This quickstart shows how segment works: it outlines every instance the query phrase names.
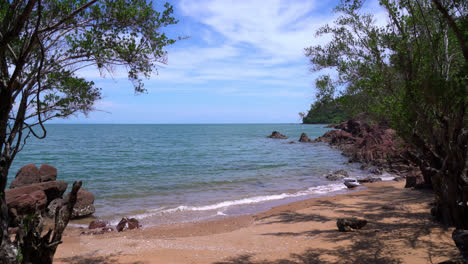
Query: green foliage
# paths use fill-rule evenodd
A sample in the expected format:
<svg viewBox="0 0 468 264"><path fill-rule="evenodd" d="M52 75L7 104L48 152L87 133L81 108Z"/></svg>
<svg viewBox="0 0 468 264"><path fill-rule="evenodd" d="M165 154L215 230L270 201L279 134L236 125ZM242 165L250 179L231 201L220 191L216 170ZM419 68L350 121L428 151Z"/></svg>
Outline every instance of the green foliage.
<svg viewBox="0 0 468 264"><path fill-rule="evenodd" d="M317 101L311 105L311 108L303 119L303 124L328 124L332 123L334 124L342 122L350 118L350 114L345 110L344 102L344 98L340 97L335 100L326 102Z"/></svg>
<svg viewBox="0 0 468 264"><path fill-rule="evenodd" d="M136 93L146 92L142 78L149 78L158 66L167 62L167 52L164 48L176 42L160 30L178 22L172 15L173 7L167 3L162 10L154 10L152 1L140 0L35 0L31 1L0 1L0 20L2 24L0 31L0 91L5 91L2 95L10 105L5 105L6 109L0 109L0 128L9 127L0 133L0 137L7 135L6 139L0 138L0 147L5 143L13 150L12 159L22 143L21 131L26 130L34 136L41 137L46 136L42 123L53 118L64 118L77 113L87 113L93 110L95 102L101 98L101 90L93 82L77 76L78 71L87 67L93 67L102 73L125 69ZM44 131L43 136L31 129L38 124ZM4 116L4 111L8 111L8 116Z"/></svg>

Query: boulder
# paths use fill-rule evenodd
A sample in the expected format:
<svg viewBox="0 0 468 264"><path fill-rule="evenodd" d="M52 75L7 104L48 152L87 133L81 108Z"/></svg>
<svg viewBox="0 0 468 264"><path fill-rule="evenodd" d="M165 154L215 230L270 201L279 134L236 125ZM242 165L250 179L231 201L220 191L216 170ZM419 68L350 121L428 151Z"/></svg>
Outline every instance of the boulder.
<svg viewBox="0 0 468 264"><path fill-rule="evenodd" d="M369 169L369 172L376 175L381 175L382 173L382 172L379 168L375 167L373 167Z"/></svg>
<svg viewBox="0 0 468 264"><path fill-rule="evenodd" d="M46 215L51 218L54 218L55 216L56 209L65 205L65 201L64 200L60 198L57 198L55 199L49 203L48 207L47 205Z"/></svg>
<svg viewBox="0 0 468 264"><path fill-rule="evenodd" d="M8 208L16 210L17 215L30 214L34 214L36 211L36 209L41 210L45 209L47 202L47 197L44 191L38 190L27 194L23 194L18 196L13 199L10 199L7 203Z"/></svg>
<svg viewBox="0 0 468 264"><path fill-rule="evenodd" d="M314 142L313 140L308 137L306 133L302 133L300 137L299 142L304 142L308 143L310 142Z"/></svg>
<svg viewBox="0 0 468 264"><path fill-rule="evenodd" d="M61 181L48 181L50 182L38 183L26 186L18 187L13 189L9 189L5 191L6 198L7 204L14 200L18 197L25 194L29 194L38 191L43 191L47 197L47 205L52 201L57 198L61 198L67 187L68 183Z"/></svg>
<svg viewBox="0 0 468 264"><path fill-rule="evenodd" d="M363 228L367 223L367 220L354 218L342 218L337 220L337 226L339 231L342 232L348 232Z"/></svg>
<svg viewBox="0 0 468 264"><path fill-rule="evenodd" d="M94 201L94 195L90 192L84 189L80 189L78 192L77 196L77 200L72 213L72 219L80 218L85 217L91 215L95 212ZM69 201L70 194L67 194L65 201Z"/></svg>
<svg viewBox="0 0 468 264"><path fill-rule="evenodd" d="M326 177L328 180L337 181L335 180L340 180L349 176L347 171L343 170L337 170L337 171L327 174Z"/></svg>
<svg viewBox="0 0 468 264"><path fill-rule="evenodd" d="M271 135L269 136L268 137L268 138L281 139L287 139L288 137L282 134L277 131L273 131Z"/></svg>
<svg viewBox="0 0 468 264"><path fill-rule="evenodd" d="M138 220L134 218L122 218L120 222L117 224L116 229L119 232L121 232L128 229L130 230L135 229L137 229L141 227L139 224Z"/></svg>
<svg viewBox="0 0 468 264"><path fill-rule="evenodd" d="M52 166L47 164L42 164L39 170L40 180L41 182L56 181L57 175L57 170L56 168Z"/></svg>
<svg viewBox="0 0 468 264"><path fill-rule="evenodd" d="M417 171L411 171L406 177L406 181L405 188L411 188L419 186L417 185L421 185L424 183L424 179L422 173Z"/></svg>
<svg viewBox="0 0 468 264"><path fill-rule="evenodd" d="M98 220L90 222L89 227L88 225L88 229L92 229L105 228L107 226L107 222L101 220Z"/></svg>
<svg viewBox="0 0 468 264"><path fill-rule="evenodd" d="M33 164L29 164L24 166L17 172L15 178L10 185L10 188L16 188L32 184L39 183L40 183L40 176L39 169Z"/></svg>
<svg viewBox="0 0 468 264"><path fill-rule="evenodd" d="M355 179L345 179L344 184L346 187L350 189L360 186L359 182Z"/></svg>

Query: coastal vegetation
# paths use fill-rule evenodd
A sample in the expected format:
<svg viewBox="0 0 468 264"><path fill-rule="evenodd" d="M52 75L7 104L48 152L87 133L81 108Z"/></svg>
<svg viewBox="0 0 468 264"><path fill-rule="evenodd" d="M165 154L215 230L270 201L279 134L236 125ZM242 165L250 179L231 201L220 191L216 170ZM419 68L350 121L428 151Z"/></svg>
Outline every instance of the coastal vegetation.
<svg viewBox="0 0 468 264"><path fill-rule="evenodd" d="M136 93L146 92L141 77L149 77L158 64L167 62L165 47L177 41L166 36L161 29L178 21L172 16L173 8L168 4L161 7L162 11L155 10L152 2L144 0L66 0L62 1L46 0L22 0L8 1L2 0L0 4L0 149L0 263L51 263L57 247L61 242L61 235L67 225L80 184L75 182L68 205L56 211L55 228L41 237L42 223L40 215L27 215L19 224L19 229L16 239L12 242L8 231L9 219L5 195L8 172L15 157L30 137L45 138L47 131L42 123L54 118L65 118L78 113L86 114L94 109L94 103L101 98L101 90L92 82L78 76L80 70L87 67L103 73L115 69L125 69Z"/></svg>
<svg viewBox="0 0 468 264"><path fill-rule="evenodd" d="M387 22L382 25L377 24L373 15L362 13L363 1L355 1L343 1L336 9L340 16L333 25L325 25L317 32L317 36L330 35L332 39L328 44L306 48L306 53L312 65L312 70L319 72L325 69L331 69L334 73L323 75L316 80L317 96L318 101L332 102L341 96L350 96L356 108L351 114L359 112L369 114L375 122L386 121L395 129L399 137L410 146L409 160L418 166L427 181L432 184L435 196L434 206L431 212L433 216L443 223L457 227L453 234L454 239L466 259L468 247L459 245L460 241L466 240L468 227L468 131L467 127L468 121L468 1L442 1L438 0L394 1L383 0L379 1L387 16Z"/></svg>
<svg viewBox="0 0 468 264"><path fill-rule="evenodd" d="M307 114L303 116L302 121L305 124L327 124L331 123L335 124L343 122L347 120L351 117L348 110L345 105L346 103L346 97L339 97L339 98L332 100L327 101L323 100L314 102L311 107Z"/></svg>

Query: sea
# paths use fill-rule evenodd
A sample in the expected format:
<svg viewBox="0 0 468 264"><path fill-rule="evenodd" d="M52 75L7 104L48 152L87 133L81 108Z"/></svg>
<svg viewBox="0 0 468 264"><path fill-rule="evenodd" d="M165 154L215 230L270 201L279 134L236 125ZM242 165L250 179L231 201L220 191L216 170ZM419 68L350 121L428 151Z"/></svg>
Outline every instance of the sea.
<svg viewBox="0 0 468 264"><path fill-rule="evenodd" d="M312 140L330 130L323 125L283 124L125 124L51 124L47 126L47 137L41 140L29 139L25 147L17 156L10 170L9 177L10 183L19 169L26 164L50 164L58 169L58 180L69 182L69 189L74 181L83 180L83 188L95 194L95 217L115 223L123 217L135 217L145 226L211 219L261 212L278 205L309 198L348 192L342 181L330 181L325 177L328 173L344 169L353 177L360 178L370 176L368 172L360 169L360 164L349 163L339 150L333 149L324 143L301 143L297 140L304 131ZM290 138L287 139L272 139L266 137L276 130Z"/></svg>

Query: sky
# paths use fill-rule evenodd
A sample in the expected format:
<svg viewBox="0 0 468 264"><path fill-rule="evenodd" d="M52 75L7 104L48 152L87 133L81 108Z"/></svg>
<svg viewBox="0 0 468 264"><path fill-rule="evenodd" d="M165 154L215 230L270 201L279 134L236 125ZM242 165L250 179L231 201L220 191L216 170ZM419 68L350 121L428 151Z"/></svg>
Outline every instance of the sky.
<svg viewBox="0 0 468 264"><path fill-rule="evenodd" d="M338 1L302 0L175 0L169 2L174 6L174 15L180 22L161 30L171 37L188 37L167 48L168 54L168 64L160 66L157 73L144 81L148 93L135 95L132 84L128 80L124 72L117 70L113 74L106 73L102 77L97 69L89 68L80 72L80 76L93 81L103 89L103 99L96 104L96 110L87 116L80 115L64 120L56 120L50 123L238 123L301 123L298 113L307 111L315 98L314 81L318 74L310 71L311 66L304 52L304 48L326 43L327 37L315 38L315 31L325 24L333 22L338 15L332 12ZM375 11L377 5L371 1L367 8Z"/></svg>

